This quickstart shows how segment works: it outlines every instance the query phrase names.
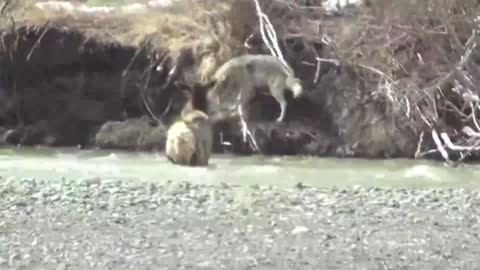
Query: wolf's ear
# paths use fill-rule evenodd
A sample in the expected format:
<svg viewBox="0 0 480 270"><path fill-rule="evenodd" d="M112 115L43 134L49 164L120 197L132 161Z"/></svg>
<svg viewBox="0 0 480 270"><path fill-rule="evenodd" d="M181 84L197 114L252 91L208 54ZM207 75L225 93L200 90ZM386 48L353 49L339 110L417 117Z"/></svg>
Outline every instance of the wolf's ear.
<svg viewBox="0 0 480 270"><path fill-rule="evenodd" d="M209 89L213 87L216 83L217 81L215 80L213 80L203 84L199 83L196 84L196 87L202 89Z"/></svg>

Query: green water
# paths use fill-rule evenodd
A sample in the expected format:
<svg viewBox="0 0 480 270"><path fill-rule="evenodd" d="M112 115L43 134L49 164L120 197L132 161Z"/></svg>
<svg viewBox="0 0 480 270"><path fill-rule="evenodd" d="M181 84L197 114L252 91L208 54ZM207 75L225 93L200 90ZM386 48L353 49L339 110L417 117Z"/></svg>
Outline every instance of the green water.
<svg viewBox="0 0 480 270"><path fill-rule="evenodd" d="M299 182L314 186L336 186L341 187L357 185L368 186L399 187L461 187L470 189L480 187L480 165L465 165L454 168L445 166L440 162L398 159L394 160L377 160L289 157L264 157L260 156L242 157L215 155L211 160L211 165L207 168L194 168L170 164L161 153L139 153L114 151L38 148L2 148L0 152L0 177L33 178L48 180L57 180L63 177L78 180L99 177L105 179L118 179L136 181L150 181L163 182L168 180L177 181L190 181L194 183L216 184L223 182L242 185L265 184L280 186L292 186Z"/></svg>

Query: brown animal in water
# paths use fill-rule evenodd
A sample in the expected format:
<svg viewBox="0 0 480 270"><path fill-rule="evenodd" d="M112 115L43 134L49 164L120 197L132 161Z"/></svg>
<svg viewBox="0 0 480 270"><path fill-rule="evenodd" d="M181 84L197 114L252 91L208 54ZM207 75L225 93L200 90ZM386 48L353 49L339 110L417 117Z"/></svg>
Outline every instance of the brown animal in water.
<svg viewBox="0 0 480 270"><path fill-rule="evenodd" d="M208 115L201 111L193 108L192 101L191 101L186 104L179 120L175 121L168 129L166 143L166 155L168 160L175 164L191 166L208 166L213 144L213 134L212 125L208 116Z"/></svg>
<svg viewBox="0 0 480 270"><path fill-rule="evenodd" d="M168 130L167 134L166 145L166 156L168 160L174 164L185 165L191 165L193 160L193 156L196 150L195 137L192 130L187 126L185 122L181 121L177 121L172 124Z"/></svg>
<svg viewBox="0 0 480 270"><path fill-rule="evenodd" d="M249 54L236 57L231 59L222 65L215 73L213 81L206 85L213 86L213 89L209 92L208 97L209 101L214 103L221 108L223 104L232 103L232 98L236 99L235 105L244 106L255 94L256 88L263 87L268 87L270 93L280 105L280 114L276 121L280 122L284 120L287 103L284 94L285 89L291 90L294 98L298 98L303 92L302 81L295 76L293 70L282 63L277 57L269 55L251 55ZM229 111L238 110L237 106L228 108Z"/></svg>

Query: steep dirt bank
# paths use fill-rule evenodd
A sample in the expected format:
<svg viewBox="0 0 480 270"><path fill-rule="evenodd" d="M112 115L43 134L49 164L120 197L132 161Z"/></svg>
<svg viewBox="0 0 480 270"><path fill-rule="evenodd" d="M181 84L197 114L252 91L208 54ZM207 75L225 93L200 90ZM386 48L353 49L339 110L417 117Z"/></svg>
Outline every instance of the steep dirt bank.
<svg viewBox="0 0 480 270"><path fill-rule="evenodd" d="M13 31L7 22L2 29L0 96L0 124L4 143L28 145L45 144L53 146L79 145L86 147L163 150L166 127L173 121L188 98L188 92L173 82L182 80L188 84L207 81L216 68L232 56L247 53L269 53L259 34L257 17L251 1L218 1L213 13L206 7L214 2L207 0L191 3L185 0L183 5L194 5L188 9L181 5L142 16L109 15L95 18L60 14L43 14L16 21ZM333 17L310 8L292 8L284 2L263 2L262 7L272 20L285 58L304 85L305 95L296 101L287 93L288 106L285 123L273 123L279 112L278 104L271 97L258 96L251 102L249 126L264 154L357 156L371 158L414 157L421 136L423 149L435 148L433 141L426 133L436 129L446 132L453 140L464 141L463 137L455 135L466 124L447 107L449 103L460 108L462 94L451 90L451 78L445 81L444 98L427 86L440 83L447 69L422 81L428 72L421 72L437 63L426 58L432 54L432 42L427 44L424 36L404 31L405 40L383 50L375 47L367 37L380 33L380 17ZM218 152L226 150L220 143L220 132L223 139L232 143L230 150L236 153L252 153L251 147L241 141L241 132L237 120L229 119L216 125L214 150ZM419 68L411 63L416 54L403 55L406 49L423 55L425 64ZM162 118L163 123L151 120L141 93L157 117L170 107ZM452 63L461 58L459 52L447 56ZM462 35L460 42L466 45L468 35ZM359 23L372 24L371 28L361 28ZM178 71L168 80L172 67ZM242 46L247 37L250 48ZM464 106L459 113L470 114ZM371 60L371 65L365 64L365 59Z"/></svg>
<svg viewBox="0 0 480 270"><path fill-rule="evenodd" d="M9 59L7 54L2 56L4 72L1 82L4 93L5 112L1 115L1 125L13 129L5 134L4 139L6 143L27 145L46 144L54 146L77 145L88 145L97 128L106 121L121 120L127 117L140 117L143 113L138 93L141 69L147 62L145 54L139 55L132 66L128 78L122 78L122 72L129 62L135 52L136 48L117 44L100 42L94 39L87 39L82 33L72 29L63 30L61 26L40 27L33 25L18 26L15 34L5 33L5 41L17 40L13 59ZM38 47L33 48L36 41L41 38Z"/></svg>
<svg viewBox="0 0 480 270"><path fill-rule="evenodd" d="M165 119L172 119L178 111L177 107L182 106L185 98L181 94L170 91L159 92L160 85L165 81L166 72L155 72L145 88L145 80L152 55L142 40L138 45L127 44L110 35L110 31L115 27L117 32L124 30L129 20L122 18L100 18L96 21L88 21L92 18L76 18L66 15L55 17L50 21L37 22L23 21L18 23L14 31L5 27L2 32L2 39L5 45L1 55L2 71L0 94L1 109L0 116L0 124L3 128L3 142L8 144L65 146L78 145L85 147L96 145L107 147L133 149L163 149L164 140L161 126L149 120L141 93L142 90L157 115L158 106L164 110L170 97L174 104ZM156 49L156 53L161 54L162 50ZM103 135L96 136L100 129ZM161 136L153 136L159 132ZM94 28L102 26L99 30Z"/></svg>

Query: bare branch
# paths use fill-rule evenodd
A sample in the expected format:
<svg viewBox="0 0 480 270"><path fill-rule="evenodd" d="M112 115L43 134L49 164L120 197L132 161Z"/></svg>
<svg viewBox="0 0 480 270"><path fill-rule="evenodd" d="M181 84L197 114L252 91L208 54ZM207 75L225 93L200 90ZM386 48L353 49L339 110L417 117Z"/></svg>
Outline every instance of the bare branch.
<svg viewBox="0 0 480 270"><path fill-rule="evenodd" d="M445 148L444 147L440 139L436 130L434 128L432 131L432 138L435 143L437 147L437 149L445 160L448 162L450 162L449 155Z"/></svg>

